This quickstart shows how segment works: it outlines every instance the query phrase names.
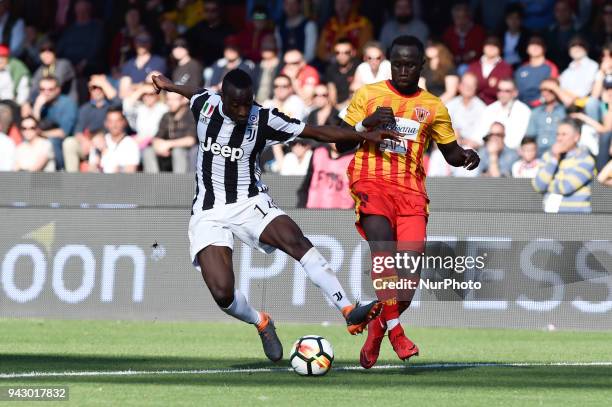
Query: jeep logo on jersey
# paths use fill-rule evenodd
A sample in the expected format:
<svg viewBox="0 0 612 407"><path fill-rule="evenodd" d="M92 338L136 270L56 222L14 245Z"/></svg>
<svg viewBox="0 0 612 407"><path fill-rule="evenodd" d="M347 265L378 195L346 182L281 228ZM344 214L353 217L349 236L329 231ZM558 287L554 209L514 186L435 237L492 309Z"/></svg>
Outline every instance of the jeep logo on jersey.
<svg viewBox="0 0 612 407"><path fill-rule="evenodd" d="M243 149L231 147L227 145L223 145L223 146L216 142L212 142L211 138L206 138L204 142L200 142L200 151L205 152L211 151L210 152L215 155L220 155L225 158L229 158L232 162L237 160L243 157L244 153Z"/></svg>

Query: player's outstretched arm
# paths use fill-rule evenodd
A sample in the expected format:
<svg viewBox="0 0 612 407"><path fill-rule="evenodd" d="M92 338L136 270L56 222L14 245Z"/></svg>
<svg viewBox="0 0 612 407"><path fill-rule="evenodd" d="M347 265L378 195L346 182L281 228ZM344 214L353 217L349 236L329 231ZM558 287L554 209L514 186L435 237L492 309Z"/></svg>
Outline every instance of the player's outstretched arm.
<svg viewBox="0 0 612 407"><path fill-rule="evenodd" d="M478 167L480 159L477 153L471 149L464 149L458 145L456 141L445 144L438 144L438 147L442 153L446 161L451 165L455 167L464 167L468 170L472 170Z"/></svg>
<svg viewBox="0 0 612 407"><path fill-rule="evenodd" d="M391 130L387 130L383 129L364 132L358 132L352 129L335 126L316 126L306 125L299 137L311 139L327 143L350 142L358 142L367 141L375 143L380 143L386 139L400 140L401 136L398 132Z"/></svg>
<svg viewBox="0 0 612 407"><path fill-rule="evenodd" d="M198 88L186 85L179 85L174 83L168 78L163 75L153 75L152 78L153 84L155 88L158 93L163 90L180 94L186 98L191 99L193 95L197 93Z"/></svg>

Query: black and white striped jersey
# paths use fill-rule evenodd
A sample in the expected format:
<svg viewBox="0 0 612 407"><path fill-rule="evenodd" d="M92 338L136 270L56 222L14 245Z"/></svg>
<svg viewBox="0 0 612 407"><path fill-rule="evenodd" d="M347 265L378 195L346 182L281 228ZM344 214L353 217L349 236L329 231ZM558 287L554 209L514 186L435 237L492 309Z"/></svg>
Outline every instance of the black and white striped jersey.
<svg viewBox="0 0 612 407"><path fill-rule="evenodd" d="M302 133L305 126L303 122L289 117L274 109L266 109L254 103L247 122L243 124L237 124L224 114L220 95L210 90L202 90L191 98L190 107L196 121L199 146L195 175L196 179L196 189L192 207L192 214L215 207L231 204L257 195L268 189L260 180L261 171L258 163L260 154L266 147L274 144L290 142Z"/></svg>

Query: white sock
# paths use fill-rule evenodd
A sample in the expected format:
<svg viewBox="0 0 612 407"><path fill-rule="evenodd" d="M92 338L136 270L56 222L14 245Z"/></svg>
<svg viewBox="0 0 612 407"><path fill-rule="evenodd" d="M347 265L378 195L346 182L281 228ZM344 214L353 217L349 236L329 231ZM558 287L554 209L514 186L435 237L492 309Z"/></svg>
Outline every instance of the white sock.
<svg viewBox="0 0 612 407"><path fill-rule="evenodd" d="M300 263L313 283L324 292L326 296L330 299L339 310L351 304L345 292L327 261L314 246L300 259Z"/></svg>
<svg viewBox="0 0 612 407"><path fill-rule="evenodd" d="M247 301L243 294L238 290L236 289L234 293L234 299L228 308L221 308L224 312L240 320L250 324L258 324L260 321L260 317L258 311L253 308Z"/></svg>
<svg viewBox="0 0 612 407"><path fill-rule="evenodd" d="M395 319L388 320L387 323L387 328L388 330L392 330L394 327L398 326L400 322L398 318L393 318Z"/></svg>

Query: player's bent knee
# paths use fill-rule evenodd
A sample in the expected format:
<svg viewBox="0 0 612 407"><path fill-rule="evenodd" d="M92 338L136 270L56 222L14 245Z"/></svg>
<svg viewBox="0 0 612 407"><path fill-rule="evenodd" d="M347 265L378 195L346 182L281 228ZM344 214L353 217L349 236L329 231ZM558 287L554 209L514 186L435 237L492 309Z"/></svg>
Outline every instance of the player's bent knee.
<svg viewBox="0 0 612 407"><path fill-rule="evenodd" d="M234 292L233 287L215 286L214 287L210 287L210 291L213 298L217 305L222 308L227 308L231 305L234 300Z"/></svg>

